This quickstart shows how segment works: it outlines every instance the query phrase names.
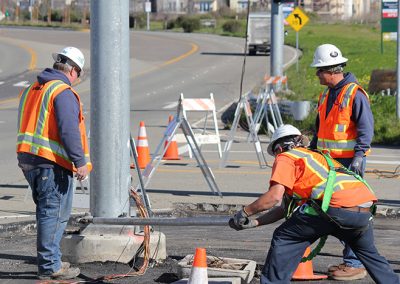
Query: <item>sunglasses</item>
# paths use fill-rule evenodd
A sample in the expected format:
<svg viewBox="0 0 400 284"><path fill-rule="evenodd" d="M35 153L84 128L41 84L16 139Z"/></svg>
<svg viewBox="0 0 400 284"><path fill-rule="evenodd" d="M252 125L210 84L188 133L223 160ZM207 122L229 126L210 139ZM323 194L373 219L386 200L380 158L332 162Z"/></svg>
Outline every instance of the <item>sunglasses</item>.
<svg viewBox="0 0 400 284"><path fill-rule="evenodd" d="M331 72L330 69L324 68L317 68L317 73Z"/></svg>
<svg viewBox="0 0 400 284"><path fill-rule="evenodd" d="M75 67L74 68L77 73L77 77L79 78L81 74L81 70L77 70L79 69Z"/></svg>

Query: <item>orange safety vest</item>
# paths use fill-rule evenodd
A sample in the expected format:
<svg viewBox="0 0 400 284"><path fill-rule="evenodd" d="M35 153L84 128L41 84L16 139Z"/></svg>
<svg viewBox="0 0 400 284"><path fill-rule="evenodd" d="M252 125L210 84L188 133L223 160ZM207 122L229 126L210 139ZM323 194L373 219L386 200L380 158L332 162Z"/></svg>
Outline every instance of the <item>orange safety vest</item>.
<svg viewBox="0 0 400 284"><path fill-rule="evenodd" d="M318 135L317 148L321 150L328 150L332 158L353 158L355 153L354 148L356 144L357 134L356 124L351 119L353 102L358 89L369 99L368 95L364 89L355 83L349 83L343 87L331 109L328 115L326 114L329 92L329 87L320 95L318 106L319 120L320 121ZM365 154L368 155L370 151L369 149Z"/></svg>
<svg viewBox="0 0 400 284"><path fill-rule="evenodd" d="M84 118L79 96L72 87L59 80L52 80L41 86L37 81L23 91L20 96L18 122L17 148L17 152L24 152L33 154L54 162L59 165L71 171L77 171L70 159L60 138L54 107L54 101L57 95L67 89L71 90L78 100L80 106L79 119L79 127L82 147L85 155L89 172L92 168L89 157L89 150L84 121Z"/></svg>
<svg viewBox="0 0 400 284"><path fill-rule="evenodd" d="M329 167L324 157L320 154L304 148L296 148L280 154L292 159L298 171L296 171L296 179L293 188L287 190L287 193L296 199L305 201L309 199L322 200L326 186L329 172ZM335 207L350 207L371 201L377 201L376 197L366 185L351 175L338 171L336 174L330 206ZM341 167L340 163L332 159L335 167Z"/></svg>

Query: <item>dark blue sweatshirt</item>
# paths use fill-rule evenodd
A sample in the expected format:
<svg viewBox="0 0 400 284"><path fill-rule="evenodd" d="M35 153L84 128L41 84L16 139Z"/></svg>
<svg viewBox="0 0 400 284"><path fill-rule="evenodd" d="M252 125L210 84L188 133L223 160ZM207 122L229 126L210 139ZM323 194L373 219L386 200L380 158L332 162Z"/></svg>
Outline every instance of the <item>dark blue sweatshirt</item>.
<svg viewBox="0 0 400 284"><path fill-rule="evenodd" d="M355 96L352 107L352 112L351 119L356 125L358 135L356 140L356 144L354 148L355 152L355 156L364 156L365 153L370 147L374 133L374 121L371 109L368 100L364 94L358 89ZM335 87L329 89L329 93L327 105L327 111L326 115L327 117L332 107L335 102L337 97L344 86L349 83L353 82L358 84L356 77L351 73L344 73L344 79L338 83ZM319 116L317 116L316 123L316 131L310 145L311 148L316 148L317 142L317 136L318 130L320 125Z"/></svg>
<svg viewBox="0 0 400 284"><path fill-rule="evenodd" d="M80 167L86 164L84 153L81 143L81 139L79 127L79 116L80 106L78 100L71 90L67 89L57 96L54 101L54 108L60 137L63 145L69 157L76 167ZM37 77L38 83L43 84L52 80L60 80L69 85L72 84L63 72L49 68L45 68ZM18 153L18 160L20 164L25 164L47 168L50 167L54 167L54 163L41 157L26 153Z"/></svg>

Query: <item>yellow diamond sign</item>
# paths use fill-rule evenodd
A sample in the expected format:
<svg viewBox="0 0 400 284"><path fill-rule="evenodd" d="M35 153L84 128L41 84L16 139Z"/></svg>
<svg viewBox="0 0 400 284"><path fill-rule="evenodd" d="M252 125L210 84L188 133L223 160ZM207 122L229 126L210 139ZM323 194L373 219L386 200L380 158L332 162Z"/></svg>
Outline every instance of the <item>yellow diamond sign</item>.
<svg viewBox="0 0 400 284"><path fill-rule="evenodd" d="M300 8L296 7L293 11L286 19L286 20L291 27L297 32L309 21L309 19Z"/></svg>

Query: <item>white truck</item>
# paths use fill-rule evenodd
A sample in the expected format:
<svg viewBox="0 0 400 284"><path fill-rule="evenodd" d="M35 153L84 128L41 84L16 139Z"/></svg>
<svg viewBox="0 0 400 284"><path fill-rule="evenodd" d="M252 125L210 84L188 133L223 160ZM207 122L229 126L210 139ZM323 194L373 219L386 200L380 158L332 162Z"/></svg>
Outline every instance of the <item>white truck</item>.
<svg viewBox="0 0 400 284"><path fill-rule="evenodd" d="M266 53L270 51L270 46L271 24L271 17L270 12L261 12L257 13L249 13L247 36L248 34L247 43L247 47L249 55L255 55L258 51Z"/></svg>

